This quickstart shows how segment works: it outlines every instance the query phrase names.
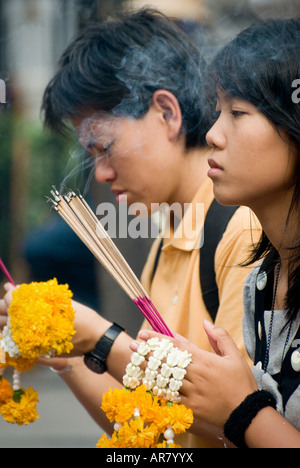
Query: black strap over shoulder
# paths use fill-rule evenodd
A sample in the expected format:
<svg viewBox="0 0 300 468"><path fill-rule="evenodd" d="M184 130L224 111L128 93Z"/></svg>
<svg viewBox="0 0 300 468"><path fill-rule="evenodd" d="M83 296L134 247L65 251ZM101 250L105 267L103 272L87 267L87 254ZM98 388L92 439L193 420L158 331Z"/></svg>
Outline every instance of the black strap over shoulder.
<svg viewBox="0 0 300 468"><path fill-rule="evenodd" d="M211 205L207 214L204 226L204 243L200 251L200 279L203 298L207 309L213 321L215 321L219 306L219 298L218 287L216 283L215 267L214 263L215 259L215 253L218 245L223 236L229 222L238 207L223 207L214 200ZM154 263L153 276L154 277L158 264L163 244L163 240L162 240L158 249L157 255Z"/></svg>
<svg viewBox="0 0 300 468"><path fill-rule="evenodd" d="M211 205L206 217L204 227L204 244L200 251L200 278L203 298L207 309L210 314L214 322L215 320L219 306L219 298L218 287L216 282L215 265L215 255L218 245L221 240L230 220L238 207L227 207L220 205L215 199Z"/></svg>

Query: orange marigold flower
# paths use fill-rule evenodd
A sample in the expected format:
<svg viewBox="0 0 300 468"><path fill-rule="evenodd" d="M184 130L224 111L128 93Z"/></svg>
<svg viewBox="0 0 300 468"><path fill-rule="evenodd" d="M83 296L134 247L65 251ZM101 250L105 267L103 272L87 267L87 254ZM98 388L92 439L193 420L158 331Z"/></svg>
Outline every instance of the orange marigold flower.
<svg viewBox="0 0 300 468"><path fill-rule="evenodd" d="M158 436L157 427L152 424L148 426L146 425L141 417L139 417L125 423L119 431L118 434L119 441L122 448L149 448L154 445L155 441Z"/></svg>
<svg viewBox="0 0 300 468"><path fill-rule="evenodd" d="M157 426L159 430L163 433L168 427L172 427L173 431L177 434L183 433L190 428L192 424L194 419L192 410L188 409L184 405L180 404L174 404L172 405L166 405L161 408L160 417L158 417L153 421Z"/></svg>
<svg viewBox="0 0 300 468"><path fill-rule="evenodd" d="M36 421L39 417L36 407L37 402L39 401L37 392L30 387L26 390L22 389L22 390L18 392L14 392L12 399L5 404L0 406L0 413L3 418L8 422L12 424L16 423L20 426L23 425L27 425Z"/></svg>
<svg viewBox="0 0 300 468"><path fill-rule="evenodd" d="M121 448L119 441L116 435L113 435L111 439L107 437L106 433L105 433L98 442L96 446L96 448Z"/></svg>
<svg viewBox="0 0 300 468"><path fill-rule="evenodd" d="M13 292L13 299L9 308L10 324L12 332L12 337L17 346L22 357L29 360L36 359L41 355L45 354L54 349L58 354L69 353L73 347L71 342L74 334L74 321L75 313L71 304L72 292L69 290L68 285L58 285L57 280L54 279L46 282L23 284Z"/></svg>
<svg viewBox="0 0 300 468"><path fill-rule="evenodd" d="M102 405L101 408L105 413L110 422L116 421L117 422L122 423L133 417L135 405L134 400L132 396L133 394L129 391L124 388L120 389L111 389L103 395Z"/></svg>
<svg viewBox="0 0 300 468"><path fill-rule="evenodd" d="M5 379L1 377L0 378L0 405L2 405L12 398L13 392L9 382Z"/></svg>

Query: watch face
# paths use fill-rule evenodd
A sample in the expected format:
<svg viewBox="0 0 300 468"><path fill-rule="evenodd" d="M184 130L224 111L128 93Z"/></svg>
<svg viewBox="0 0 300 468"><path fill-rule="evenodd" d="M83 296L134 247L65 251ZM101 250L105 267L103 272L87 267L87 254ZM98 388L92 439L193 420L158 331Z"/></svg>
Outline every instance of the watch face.
<svg viewBox="0 0 300 468"><path fill-rule="evenodd" d="M84 358L85 365L93 372L99 374L103 374L106 370L106 368L105 363L101 363L101 361L97 358L96 358L91 355L86 355Z"/></svg>

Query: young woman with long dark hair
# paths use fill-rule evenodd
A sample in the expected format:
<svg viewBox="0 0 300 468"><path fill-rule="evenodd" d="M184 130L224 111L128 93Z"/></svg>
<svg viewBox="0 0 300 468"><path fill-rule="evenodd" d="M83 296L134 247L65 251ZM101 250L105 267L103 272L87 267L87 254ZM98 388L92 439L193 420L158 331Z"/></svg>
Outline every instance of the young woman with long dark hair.
<svg viewBox="0 0 300 468"><path fill-rule="evenodd" d="M205 422L223 429L227 438L240 447L300 447L300 276L300 106L294 98L294 82L300 78L300 19L262 21L242 32L220 52L214 63L218 99L217 108L220 117L207 135L207 140L213 151L209 158L209 176L213 180L216 199L224 205L240 204L250 207L255 213L263 226L263 234L248 264L260 259L260 266L254 269L247 280L244 291L244 335L247 349L254 362L253 374L228 334L206 322L204 326L213 347L217 355L206 353L184 342L183 346L193 353L193 362L190 366L182 389L183 401L193 409L199 427ZM141 333L140 338L145 338L150 334Z"/></svg>

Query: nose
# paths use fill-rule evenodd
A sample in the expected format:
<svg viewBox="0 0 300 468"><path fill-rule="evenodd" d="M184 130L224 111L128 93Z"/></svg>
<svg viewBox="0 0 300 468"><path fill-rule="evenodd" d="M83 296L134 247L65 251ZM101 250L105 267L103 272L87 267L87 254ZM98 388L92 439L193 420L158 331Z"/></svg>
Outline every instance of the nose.
<svg viewBox="0 0 300 468"><path fill-rule="evenodd" d="M221 126L220 117L219 118L208 132L206 136L206 139L209 147L213 149L224 149L226 145L226 138Z"/></svg>
<svg viewBox="0 0 300 468"><path fill-rule="evenodd" d="M109 160L105 158L106 159L97 160L96 162L95 177L96 181L103 184L108 183L110 183L115 180L116 176L116 173L109 163Z"/></svg>

